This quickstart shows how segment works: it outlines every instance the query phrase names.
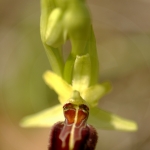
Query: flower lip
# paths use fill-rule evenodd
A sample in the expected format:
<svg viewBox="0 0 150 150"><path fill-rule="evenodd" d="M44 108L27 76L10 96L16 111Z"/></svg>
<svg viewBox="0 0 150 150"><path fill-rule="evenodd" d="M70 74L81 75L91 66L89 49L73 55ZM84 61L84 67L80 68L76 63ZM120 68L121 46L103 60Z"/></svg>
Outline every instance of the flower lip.
<svg viewBox="0 0 150 150"><path fill-rule="evenodd" d="M54 125L50 136L50 141L49 150L77 150L81 149L86 150L94 150L96 145L97 139L97 133L95 129L90 125L87 124L87 120L89 115L89 109L86 105L81 103L80 105L70 103L66 103L63 107L64 112L65 120L64 122L59 122Z"/></svg>

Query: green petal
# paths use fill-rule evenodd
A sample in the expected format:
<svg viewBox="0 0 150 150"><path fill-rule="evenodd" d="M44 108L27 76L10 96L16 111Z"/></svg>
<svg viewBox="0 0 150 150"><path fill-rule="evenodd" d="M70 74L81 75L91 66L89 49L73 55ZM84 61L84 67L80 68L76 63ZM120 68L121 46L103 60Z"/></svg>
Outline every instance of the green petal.
<svg viewBox="0 0 150 150"><path fill-rule="evenodd" d="M59 76L56 74L50 71L46 71L43 76L44 79L47 85L53 89L54 89L57 94L58 94L61 105L62 104L66 103L66 102L71 96L73 89L72 91L72 87Z"/></svg>
<svg viewBox="0 0 150 150"><path fill-rule="evenodd" d="M20 125L23 127L49 127L53 125L55 125L53 124L59 121L64 121L63 111L62 109L62 105L59 104L55 106L40 112L26 117L21 120Z"/></svg>
<svg viewBox="0 0 150 150"><path fill-rule="evenodd" d="M73 78L72 85L74 90L80 91L80 92L84 90L89 86L90 82L91 68L91 64L89 54L85 54L87 55L78 56L77 54L76 59L74 64L73 73Z"/></svg>
<svg viewBox="0 0 150 150"><path fill-rule="evenodd" d="M97 107L98 108L94 108L90 109L90 115L88 121L88 123L93 125L95 128L104 129L116 130L129 131L136 131L138 127L137 128L137 124L133 121L128 120L120 117L116 115L109 112L107 112L103 110L102 110Z"/></svg>
<svg viewBox="0 0 150 150"><path fill-rule="evenodd" d="M106 82L104 83L92 86L87 89L81 93L82 98L86 101L87 101L90 106L92 107L97 106L99 99L102 97L111 90L111 86L109 82Z"/></svg>

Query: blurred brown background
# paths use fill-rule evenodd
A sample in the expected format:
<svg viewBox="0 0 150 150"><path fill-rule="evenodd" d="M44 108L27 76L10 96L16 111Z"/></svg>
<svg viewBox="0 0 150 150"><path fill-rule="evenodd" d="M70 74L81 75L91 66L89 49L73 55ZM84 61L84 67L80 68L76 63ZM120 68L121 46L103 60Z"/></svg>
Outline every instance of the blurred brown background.
<svg viewBox="0 0 150 150"><path fill-rule="evenodd" d="M134 133L114 131L99 130L99 139L97 147L97 150L150 150L150 64L150 0L112 0L88 0L88 5L91 11L94 29L96 35L100 64L100 82L108 80L112 82L113 86L112 92L100 100L99 106L102 108L127 118L135 120L139 126L139 130ZM23 116L40 111L53 105L58 102L56 94L45 85L42 79L42 75L45 70L50 69L50 66L40 39L39 28L40 6L40 1L34 0L31 1L27 0L1 0L0 3L0 150L46 150L47 148L48 138L50 129L24 129L19 127L18 123Z"/></svg>

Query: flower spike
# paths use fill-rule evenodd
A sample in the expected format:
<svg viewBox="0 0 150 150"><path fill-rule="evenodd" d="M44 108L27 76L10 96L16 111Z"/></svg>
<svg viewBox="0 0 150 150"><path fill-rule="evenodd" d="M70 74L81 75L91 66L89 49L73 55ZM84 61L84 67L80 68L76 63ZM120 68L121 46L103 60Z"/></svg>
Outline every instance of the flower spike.
<svg viewBox="0 0 150 150"><path fill-rule="evenodd" d="M48 150L94 150L98 139L97 133L94 127L100 129L127 131L135 131L138 129L136 122L128 120L111 113L98 108L98 101L111 90L111 86L109 82L98 84L98 76L99 67L95 36L91 23L90 13L84 0L41 0L41 9L40 30L42 42L51 65L52 71L46 71L43 76L43 78L46 84L57 93L60 104L58 104L45 110L33 115L25 117L20 124L23 127L52 127L50 134L49 145ZM63 45L68 40L70 40L72 48L66 61L64 61L62 49ZM94 124L94 126L89 125Z"/></svg>

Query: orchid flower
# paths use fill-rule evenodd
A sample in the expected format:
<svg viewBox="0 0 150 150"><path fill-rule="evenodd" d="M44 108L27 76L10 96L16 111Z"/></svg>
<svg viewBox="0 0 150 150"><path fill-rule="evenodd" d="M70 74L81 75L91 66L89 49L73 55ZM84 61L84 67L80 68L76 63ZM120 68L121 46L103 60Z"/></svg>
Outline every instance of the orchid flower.
<svg viewBox="0 0 150 150"><path fill-rule="evenodd" d="M93 124L96 128L101 129L121 130L124 131L133 131L137 130L137 126L135 122L123 118L109 112L103 110L98 107L98 100L110 90L110 84L106 82L106 83L101 84L97 84L86 89L81 92L80 93L81 96L86 102L90 108L90 113L88 121L89 124ZM55 91L59 96L59 98L60 104L57 105L30 116L25 117L22 121L21 125L24 127L50 127L55 123L59 121L63 121L64 119L62 107L63 105L72 99L71 96L76 89L75 89L59 76L51 71L46 71L48 72L45 72L43 77L47 85L51 88L55 90Z"/></svg>
<svg viewBox="0 0 150 150"><path fill-rule="evenodd" d="M97 134L94 128L88 124L95 125L93 126L97 129L119 130L124 131L137 131L137 124L133 121L119 117L119 116L101 109L98 106L98 101L111 90L111 86L109 82L105 82L100 84L98 82L98 76L99 66L96 46L96 42L93 29L92 27L90 14L84 0L67 0L63 1L57 0L41 0L41 21L40 25L41 29L41 38L53 71L48 70L44 73L43 78L46 84L57 93L58 97L60 103L54 106L35 114L25 117L21 122L21 127L52 127L49 150L52 149L60 149L57 144L61 142L64 148L68 146L68 150L76 150L78 146L83 147L81 137L86 137L83 135L88 133L90 138L93 134L96 140L92 143L96 144L97 138ZM65 62L62 53L62 46L67 40L70 40L72 48L67 60ZM85 142L84 147L91 147L89 137ZM55 144L51 144L53 140L59 140ZM81 143L75 144L80 138ZM59 134L54 131L59 129ZM67 142L68 135L70 140ZM94 149L95 145L91 148Z"/></svg>

